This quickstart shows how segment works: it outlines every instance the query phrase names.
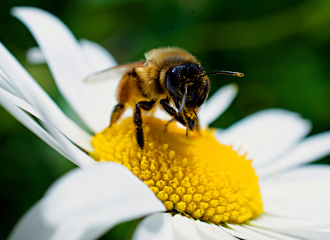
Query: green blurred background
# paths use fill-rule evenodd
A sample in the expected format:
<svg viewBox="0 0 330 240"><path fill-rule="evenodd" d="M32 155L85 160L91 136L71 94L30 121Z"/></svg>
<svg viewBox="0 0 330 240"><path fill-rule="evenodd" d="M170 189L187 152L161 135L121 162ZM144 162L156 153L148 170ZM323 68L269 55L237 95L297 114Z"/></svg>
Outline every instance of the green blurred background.
<svg viewBox="0 0 330 240"><path fill-rule="evenodd" d="M51 12L62 20L72 31L78 39L84 38L98 42L108 49L120 63L141 60L144 52L159 46L178 46L186 49L197 57L202 63L206 71L221 69L245 72L244 79L225 76L211 76L212 87L211 94L223 85L233 82L238 83L240 90L239 95L228 110L211 126L226 127L252 113L267 108L283 108L298 112L313 122L312 134L330 130L330 0L286 0L268 1L256 0L252 1L236 0L229 1L193 0L140 1L98 0L61 0L57 1L31 0L2 0L0 4L0 39L4 44L20 61L40 84L61 107L67 108L54 83L46 65L29 65L25 59L25 51L36 44L32 36L22 23L10 16L10 9L14 6L35 6ZM31 133L1 107L0 109L0 202L1 210L0 239L4 239L22 214L34 204L54 181L75 166L61 156ZM117 227L106 235L103 239L122 239L128 230L135 223L131 222ZM330 164L330 157L318 161Z"/></svg>

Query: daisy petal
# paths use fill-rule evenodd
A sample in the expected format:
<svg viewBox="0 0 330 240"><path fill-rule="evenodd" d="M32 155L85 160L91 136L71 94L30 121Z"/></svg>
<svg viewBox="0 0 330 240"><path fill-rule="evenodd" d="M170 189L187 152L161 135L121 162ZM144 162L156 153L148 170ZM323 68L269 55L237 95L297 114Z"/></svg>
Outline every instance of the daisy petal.
<svg viewBox="0 0 330 240"><path fill-rule="evenodd" d="M311 122L301 118L298 114L288 111L280 109L271 109L269 110L264 110L251 115L233 125L227 129L220 132L217 135L218 140L222 143L228 145L233 145L234 150L239 150L240 154L248 153L247 158L253 159L253 164L257 171L261 166L266 164L287 150L310 131L311 127Z"/></svg>
<svg viewBox="0 0 330 240"><path fill-rule="evenodd" d="M196 240L202 239L201 238L201 236L199 236L195 223L195 220L187 218L177 214L173 217L172 224L173 234L176 240L177 239Z"/></svg>
<svg viewBox="0 0 330 240"><path fill-rule="evenodd" d="M67 157L63 150L62 145L47 132L39 125L27 114L12 103L5 95L1 94L0 95L0 104L19 121L31 131L50 146L64 156Z"/></svg>
<svg viewBox="0 0 330 240"><path fill-rule="evenodd" d="M119 82L120 79L111 79L111 80L103 82L96 84L83 84L84 91L92 109L94 116L97 116L97 120L98 124L94 126L93 130L96 132L100 132L109 125L110 119L110 114L112 110L117 103L116 97L116 93ZM117 63L110 53L107 50L97 43L86 39L82 39L79 41L83 52L93 72L99 72L117 65ZM43 54L38 47L32 47L27 52L27 60L32 64L38 64L46 62Z"/></svg>
<svg viewBox="0 0 330 240"><path fill-rule="evenodd" d="M173 218L173 228L174 234L176 237L176 239L188 239L186 240L195 239L227 239L225 240L236 239L227 233L220 227L213 224L210 224L202 222L198 220L197 221L180 215L175 215Z"/></svg>
<svg viewBox="0 0 330 240"><path fill-rule="evenodd" d="M48 131L54 137L60 142L62 143L63 147L63 149L65 149L70 160L76 164L78 166L82 168L89 167L93 166L96 162L96 161L76 146L67 139L54 125L50 124L44 124ZM39 102L38 103L37 97L34 102L35 107L36 105L36 110L39 111L42 117L45 121L47 123L52 121L52 113Z"/></svg>
<svg viewBox="0 0 330 240"><path fill-rule="evenodd" d="M87 58L88 61L91 66L93 72L98 72L112 67L117 65L117 63L113 56L103 47L99 44L95 42L85 39L80 39L79 42L82 48L83 52Z"/></svg>
<svg viewBox="0 0 330 240"><path fill-rule="evenodd" d="M14 228L8 238L8 240L19 240L24 239L28 240L37 239L51 239L50 237L50 233L54 231L51 226L46 225L46 224L42 217L41 218L42 212L42 210L40 206L40 202L38 202L27 212Z"/></svg>
<svg viewBox="0 0 330 240"><path fill-rule="evenodd" d="M0 67L23 96L22 95L22 99L26 101L34 107L37 107L32 103L36 101L42 103L43 109L47 109L47 110L51 115L51 122L47 124L53 124L64 134L72 141L79 146L88 151L92 151L93 149L91 145L91 136L82 129L79 126L66 116L56 104L48 95L34 80L30 75L0 42Z"/></svg>
<svg viewBox="0 0 330 240"><path fill-rule="evenodd" d="M83 83L85 78L92 73L92 69L89 64L78 42L67 27L58 19L49 13L40 9L29 7L17 7L12 9L12 14L24 23L29 29L35 38L46 59L53 76L59 89L64 97L73 108L91 129L98 125L95 121L95 117L92 113L91 106L90 106L84 93Z"/></svg>
<svg viewBox="0 0 330 240"><path fill-rule="evenodd" d="M235 240L236 238L222 230L220 227L215 225L193 220L179 215L172 216L171 214L165 213L157 213L148 217L141 222L135 231L133 239L136 240L169 239L167 240L176 239L185 239L189 240L198 239L218 239Z"/></svg>
<svg viewBox="0 0 330 240"><path fill-rule="evenodd" d="M98 72L114 66L118 64L117 63L116 61L113 57L107 50L97 43L86 39L80 39L79 42L81 46L82 50L88 61L93 72ZM46 61L45 57L39 47L32 47L26 51L26 58L29 63L32 64L39 64L46 63Z"/></svg>
<svg viewBox="0 0 330 240"><path fill-rule="evenodd" d="M200 110L198 115L200 122L201 127L203 128L207 126L215 120L229 107L233 100L236 96L238 91L238 86L235 84L230 84L220 88L217 92L213 94L211 98L206 101L202 106Z"/></svg>
<svg viewBox="0 0 330 240"><path fill-rule="evenodd" d="M42 120L42 118L38 112L37 112L35 108L34 108L29 104L23 100L19 98L12 94L0 87L0 93L2 96L6 98L12 103L18 107L28 112L41 120Z"/></svg>
<svg viewBox="0 0 330 240"><path fill-rule="evenodd" d="M267 236L273 237L273 238L281 240L298 240L300 239L288 236L273 232L274 231L269 231L265 229L255 227L247 225L242 225L246 228L253 230L253 231L261 233Z"/></svg>
<svg viewBox="0 0 330 240"><path fill-rule="evenodd" d="M94 131L99 132L108 126L110 122L110 114L117 103L116 96L117 87L118 87L120 79L110 79L109 80L97 83L88 83L84 84L84 89L85 91L93 112L97 118L98 126L94 126ZM118 65L114 59L108 51L98 44L94 42L87 40L80 40L83 51L91 65L93 69L93 72L98 72L109 68Z"/></svg>
<svg viewBox="0 0 330 240"><path fill-rule="evenodd" d="M31 47L31 48L27 50L26 55L26 60L31 64L41 64L46 63L46 60L40 48L36 47Z"/></svg>
<svg viewBox="0 0 330 240"><path fill-rule="evenodd" d="M290 236L305 239L311 239L326 240L330 238L330 224L321 222L311 221L303 219L297 218L286 218L276 217L268 215L262 215L256 219L248 222L253 226L270 230L280 233L289 235Z"/></svg>
<svg viewBox="0 0 330 240"><path fill-rule="evenodd" d="M202 222L198 220L195 224L196 224L197 230L202 240L203 239L216 239L233 240L237 240L237 238L236 238L224 231L222 227L216 226L218 225Z"/></svg>
<svg viewBox="0 0 330 240"><path fill-rule="evenodd" d="M1 87L8 92L16 96L20 96L18 89L13 84L8 78L2 70L0 67L0 87Z"/></svg>
<svg viewBox="0 0 330 240"><path fill-rule="evenodd" d="M281 174L276 178L276 184L284 183L282 184L284 184L292 182L298 182L311 180L315 180L330 179L330 166L325 164L311 164L309 165L301 166Z"/></svg>
<svg viewBox="0 0 330 240"><path fill-rule="evenodd" d="M177 239L173 237L172 224L172 215L167 213L155 213L143 219L136 229L134 233L133 240L155 240L153 239L162 240L172 240Z"/></svg>
<svg viewBox="0 0 330 240"><path fill-rule="evenodd" d="M278 240L278 238L274 238L254 231L252 230L239 225L232 224L228 224L229 227L238 232L250 237L250 239L254 239L271 240Z"/></svg>
<svg viewBox="0 0 330 240"><path fill-rule="evenodd" d="M239 239L249 240L253 240L257 239L252 236L247 235L244 233L236 231L232 229L226 227L222 227L224 231L233 236ZM259 239L263 239L261 238L256 238Z"/></svg>
<svg viewBox="0 0 330 240"><path fill-rule="evenodd" d="M55 138L48 133L27 114L12 103L17 103L18 98L14 98L13 95L7 96L10 93L5 93L0 95L0 103L16 118L24 125L44 141L53 148L65 157L71 161L75 164L81 167L89 167L94 164L94 160L84 153L79 149L75 146L72 143L57 131L56 133ZM40 119L45 119L37 110L33 108L22 100L18 102L20 106L27 107L28 111L34 112L37 117L40 117ZM62 139L56 138L57 135L61 135ZM45 126L50 128L50 126L45 122Z"/></svg>
<svg viewBox="0 0 330 240"><path fill-rule="evenodd" d="M155 196L145 184L137 178L126 168L120 164L112 163L102 163L90 169L75 169L63 177L52 186L41 200L31 211L27 213L15 228L9 239L13 240L18 239L54 239L81 240L96 239L117 224L123 222L138 218L152 213L165 210L164 206ZM39 223L42 222L45 228L40 228ZM43 238L38 238L38 236L43 236Z"/></svg>
<svg viewBox="0 0 330 240"><path fill-rule="evenodd" d="M262 177L270 176L274 174L274 170L278 172L278 171L282 171L288 169L307 163L312 162L326 156L330 153L330 132L324 132L307 138L297 145L289 152L283 157L278 160L273 162L266 166L260 171L259 176Z"/></svg>
<svg viewBox="0 0 330 240"><path fill-rule="evenodd" d="M307 166L287 172L277 180L265 186L261 185L264 205L264 210L266 213L278 216L305 219L312 221L321 221L330 224L330 218L329 214L330 210L330 166L324 166L315 166Z"/></svg>

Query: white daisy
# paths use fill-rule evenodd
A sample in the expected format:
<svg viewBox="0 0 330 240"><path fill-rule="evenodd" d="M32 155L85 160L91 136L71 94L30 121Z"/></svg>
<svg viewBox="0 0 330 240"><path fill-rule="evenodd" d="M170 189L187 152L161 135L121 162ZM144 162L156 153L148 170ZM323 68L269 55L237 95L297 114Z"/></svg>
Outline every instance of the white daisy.
<svg viewBox="0 0 330 240"><path fill-rule="evenodd" d="M291 112L279 109L261 111L242 120L225 130L216 129L215 135L221 144L214 141L210 132L204 130L201 137L184 140L173 125L167 134L160 134L155 126L161 121L149 118L150 125L145 128L147 136L147 155L143 157L141 164L136 164L136 143L131 140L130 126L127 120L100 133L109 124L109 114L115 103L115 92L119 79L96 85L84 85L84 79L92 73L114 66L116 62L104 49L95 43L85 40L78 43L70 32L58 19L46 12L33 8L15 8L12 13L27 26L37 41L42 52L38 61L44 56L60 91L67 101L93 133L94 137L68 118L1 43L0 48L0 103L29 129L60 153L83 169L76 169L64 176L51 187L44 196L21 220L11 234L10 239L96 239L118 223L146 216L134 231L133 239L330 239L330 167L323 165L302 165L318 159L330 153L330 132L304 138L312 128L310 122ZM204 104L200 112L201 123L205 127L218 117L229 105L237 91L235 85L229 85L222 88ZM244 159L253 159L252 165L259 177L259 183L263 206L261 204L257 178L250 162ZM206 163L199 157L203 154L216 161ZM167 209L182 213L174 215L163 212ZM172 140L168 144L161 142L163 136L167 141ZM33 119L31 115L39 119L41 124ZM191 148L192 143L198 143L197 147ZM224 181L218 181L220 174ZM115 162L97 163L110 160ZM196 158L188 154L196 154Z"/></svg>

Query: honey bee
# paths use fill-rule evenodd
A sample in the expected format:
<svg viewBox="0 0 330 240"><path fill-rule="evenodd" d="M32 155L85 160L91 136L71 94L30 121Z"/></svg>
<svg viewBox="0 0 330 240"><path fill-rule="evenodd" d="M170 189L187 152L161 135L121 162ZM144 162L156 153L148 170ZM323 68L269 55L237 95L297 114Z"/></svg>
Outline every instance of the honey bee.
<svg viewBox="0 0 330 240"><path fill-rule="evenodd" d="M112 76L116 75L121 77L117 92L117 99L118 103L114 108L111 115L110 127L117 122L127 107L134 107L134 113L133 120L135 127L135 135L138 144L142 151L144 147L144 135L142 126L143 122L142 115L142 110L150 111L158 104L172 117L171 121L175 120L186 127L186 136L191 131L198 130L199 128L197 113L202 104L206 101L210 88L210 83L207 75L216 74L223 74L244 77L243 73L227 71L215 71L206 73L197 59L188 52L180 48L174 47L161 48L153 49L145 54L145 61L131 63L120 65L90 76L86 80L86 82L96 82L108 79Z"/></svg>

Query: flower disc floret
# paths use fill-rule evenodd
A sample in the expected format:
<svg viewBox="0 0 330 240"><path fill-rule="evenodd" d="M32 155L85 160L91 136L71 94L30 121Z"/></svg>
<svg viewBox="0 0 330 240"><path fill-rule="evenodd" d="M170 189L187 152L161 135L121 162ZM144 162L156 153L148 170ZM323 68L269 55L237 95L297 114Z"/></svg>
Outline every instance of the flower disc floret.
<svg viewBox="0 0 330 240"><path fill-rule="evenodd" d="M113 161L124 165L135 175L144 182L164 205L168 211L178 212L196 219L217 224L226 222L241 223L257 216L263 212L261 197L259 192L258 179L251 165L251 160L246 160L246 156L239 156L231 147L220 144L213 136L213 131L207 130L191 134L189 138L185 138L185 130L178 127L174 124L170 124L164 133L166 122L151 117L147 117L144 124L145 140L145 145L143 153L135 140L135 129L131 118L125 119L109 128L95 135L92 141L95 150L92 156L99 161Z"/></svg>

